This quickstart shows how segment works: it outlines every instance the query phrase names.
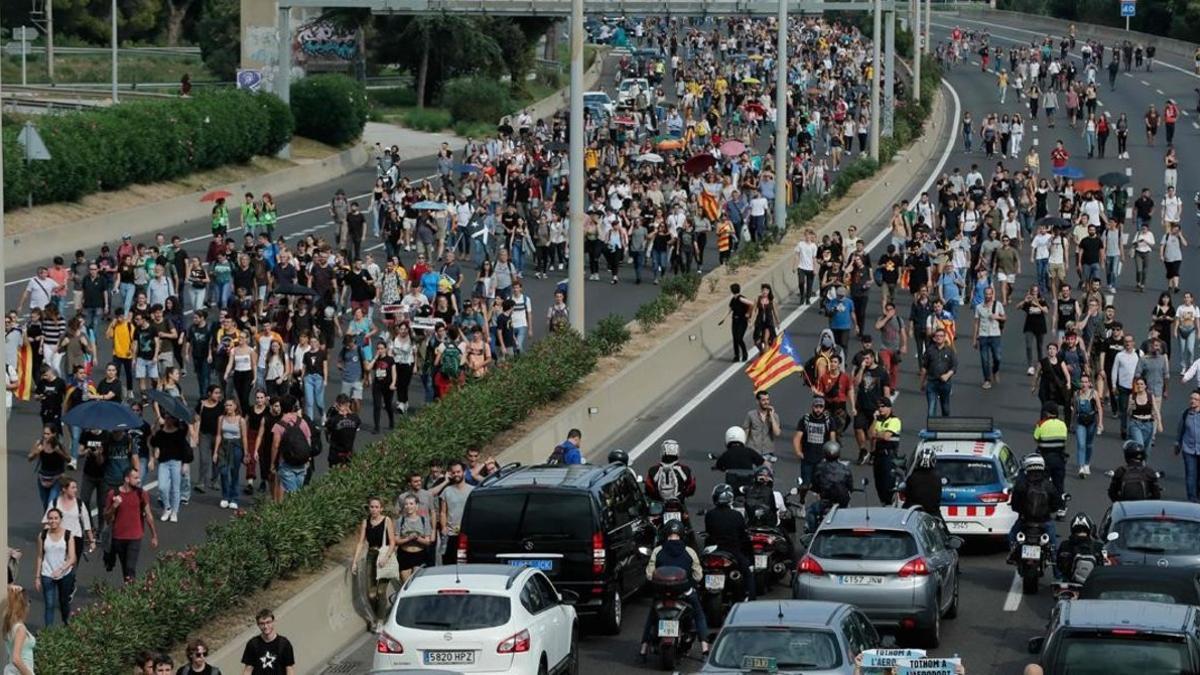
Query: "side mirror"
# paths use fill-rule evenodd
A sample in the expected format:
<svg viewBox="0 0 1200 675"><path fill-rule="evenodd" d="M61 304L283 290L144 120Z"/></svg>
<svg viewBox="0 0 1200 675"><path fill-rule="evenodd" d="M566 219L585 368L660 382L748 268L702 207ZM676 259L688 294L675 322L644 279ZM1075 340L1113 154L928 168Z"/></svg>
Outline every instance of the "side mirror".
<svg viewBox="0 0 1200 675"><path fill-rule="evenodd" d="M651 501L649 504L649 514L652 516L657 516L661 515L664 511L664 506L662 502L656 501Z"/></svg>
<svg viewBox="0 0 1200 675"><path fill-rule="evenodd" d="M1119 539L1119 533L1115 531L1106 534L1106 541L1113 542Z"/></svg>
<svg viewBox="0 0 1200 675"><path fill-rule="evenodd" d="M956 536L952 536L947 539L947 544L951 549L955 550L959 550L962 546L965 541L961 538Z"/></svg>
<svg viewBox="0 0 1200 675"><path fill-rule="evenodd" d="M814 535L813 533L808 533L800 537L799 542L804 549L808 549L811 545Z"/></svg>
<svg viewBox="0 0 1200 675"><path fill-rule="evenodd" d="M903 492L906 488L906 482L901 482L894 488L899 492Z"/></svg>
<svg viewBox="0 0 1200 675"><path fill-rule="evenodd" d="M792 496L796 496L800 493L798 488L791 488L788 493L788 494Z"/></svg>
<svg viewBox="0 0 1200 675"><path fill-rule="evenodd" d="M579 594L574 591L566 589L558 591L559 600L560 604L573 605L577 604L580 598Z"/></svg>
<svg viewBox="0 0 1200 675"><path fill-rule="evenodd" d="M1045 639L1043 635L1029 639L1027 645L1027 649L1030 654L1040 654L1044 645Z"/></svg>
<svg viewBox="0 0 1200 675"><path fill-rule="evenodd" d="M870 479L863 477L860 482L861 487L865 488L870 485Z"/></svg>
<svg viewBox="0 0 1200 675"><path fill-rule="evenodd" d="M801 486L805 483L802 477L797 477L796 482L797 486Z"/></svg>
<svg viewBox="0 0 1200 675"><path fill-rule="evenodd" d="M706 457L710 460L715 461L718 459L717 456L712 453L708 453Z"/></svg>
<svg viewBox="0 0 1200 675"><path fill-rule="evenodd" d="M1071 494L1067 493L1066 493L1062 495L1062 496L1064 503L1069 503L1072 499L1072 498Z"/></svg>

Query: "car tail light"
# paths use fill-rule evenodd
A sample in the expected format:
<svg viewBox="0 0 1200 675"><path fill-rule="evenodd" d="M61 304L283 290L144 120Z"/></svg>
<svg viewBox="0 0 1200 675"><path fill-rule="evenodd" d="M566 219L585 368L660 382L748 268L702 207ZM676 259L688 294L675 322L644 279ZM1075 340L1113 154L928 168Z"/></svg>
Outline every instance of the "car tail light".
<svg viewBox="0 0 1200 675"><path fill-rule="evenodd" d="M403 654L404 650L401 643L383 631L379 631L377 638L376 652L382 654Z"/></svg>
<svg viewBox="0 0 1200 675"><path fill-rule="evenodd" d="M528 652L531 646L530 635L527 629L522 631L507 638L499 643L497 650L497 654L511 654Z"/></svg>
<svg viewBox="0 0 1200 675"><path fill-rule="evenodd" d="M861 536L874 534L876 530L873 528L852 528L852 534L856 536Z"/></svg>
<svg viewBox="0 0 1200 675"><path fill-rule="evenodd" d="M703 561L703 567L710 569L724 569L732 566L732 562L728 559L720 556L706 556Z"/></svg>
<svg viewBox="0 0 1200 675"><path fill-rule="evenodd" d="M1138 635L1140 631L1133 629L1113 629L1110 634L1121 636L1129 636Z"/></svg>
<svg viewBox="0 0 1200 675"><path fill-rule="evenodd" d="M451 589L441 589L438 591L438 595L469 595L469 589L453 588Z"/></svg>
<svg viewBox="0 0 1200 675"><path fill-rule="evenodd" d="M757 548L763 548L771 546L774 538L772 535L764 533L751 534L751 543Z"/></svg>
<svg viewBox="0 0 1200 675"><path fill-rule="evenodd" d="M456 559L458 564L467 564L468 560L468 548L469 544L467 535L460 533L457 539L457 548Z"/></svg>
<svg viewBox="0 0 1200 675"><path fill-rule="evenodd" d="M798 564L797 569L797 574L805 574L824 575L825 573L821 565L814 558L809 555L805 555Z"/></svg>
<svg viewBox="0 0 1200 675"><path fill-rule="evenodd" d="M1004 492L992 492L982 494L977 497L978 501L985 504L997 504L1009 502L1009 494Z"/></svg>
<svg viewBox="0 0 1200 675"><path fill-rule="evenodd" d="M606 554L604 536L602 532L597 531L593 535L592 539L593 561L593 575L601 575L604 573L606 564Z"/></svg>
<svg viewBox="0 0 1200 675"><path fill-rule="evenodd" d="M930 574L930 569L928 564L925 559L920 556L909 561L898 570L898 576L902 578L913 576L925 576Z"/></svg>

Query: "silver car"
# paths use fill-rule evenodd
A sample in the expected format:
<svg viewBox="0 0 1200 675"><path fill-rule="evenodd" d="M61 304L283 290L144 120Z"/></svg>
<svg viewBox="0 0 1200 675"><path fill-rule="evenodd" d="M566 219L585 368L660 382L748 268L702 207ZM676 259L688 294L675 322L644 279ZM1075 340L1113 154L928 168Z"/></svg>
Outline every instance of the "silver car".
<svg viewBox="0 0 1200 675"><path fill-rule="evenodd" d="M713 645L702 673L745 673L749 672L802 673L806 675L854 675L854 664L849 655L880 646L879 636L867 617L855 607L841 603L787 600L761 600L736 604L731 610Z"/></svg>
<svg viewBox="0 0 1200 675"><path fill-rule="evenodd" d="M941 519L914 507L909 509L887 508L833 508L819 525L798 565L793 584L793 598L848 603L860 609L879 629L897 633L932 649L939 644L942 618L954 618L958 612L959 590L959 549L963 540L950 535Z"/></svg>

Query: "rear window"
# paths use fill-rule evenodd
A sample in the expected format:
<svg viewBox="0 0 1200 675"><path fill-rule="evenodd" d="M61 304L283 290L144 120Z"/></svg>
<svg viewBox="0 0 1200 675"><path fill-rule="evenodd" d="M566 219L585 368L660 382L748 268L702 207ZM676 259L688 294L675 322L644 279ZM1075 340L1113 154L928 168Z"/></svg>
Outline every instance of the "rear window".
<svg viewBox="0 0 1200 675"><path fill-rule="evenodd" d="M741 670L744 657L774 657L779 669L797 669L826 670L838 668L842 663L836 639L831 632L788 628L747 627L743 628L727 628L721 632L712 650L711 666Z"/></svg>
<svg viewBox="0 0 1200 675"><path fill-rule="evenodd" d="M990 485L1000 482L995 462L973 459L940 457L937 466L940 476L945 480L947 485L953 487L965 487Z"/></svg>
<svg viewBox="0 0 1200 675"><path fill-rule="evenodd" d="M904 560L917 555L916 543L908 532L865 529L847 530L820 530L810 546L810 552L818 558L856 560Z"/></svg>
<svg viewBox="0 0 1200 675"><path fill-rule="evenodd" d="M1154 602L1168 604L1179 604L1179 600L1170 594L1160 592L1142 591L1131 589L1124 590L1111 590L1098 593L1088 594L1086 599L1109 600L1128 600Z"/></svg>
<svg viewBox="0 0 1200 675"><path fill-rule="evenodd" d="M471 539L498 541L517 541L525 539L556 540L589 540L592 535L593 519L588 495L582 493L481 491L472 494L466 506L464 517L464 528Z"/></svg>
<svg viewBox="0 0 1200 675"><path fill-rule="evenodd" d="M485 595L468 593L464 594L401 595L397 601L395 620L399 626L422 630L458 631L483 629L501 626L507 623L511 617L510 599L505 596Z"/></svg>
<svg viewBox="0 0 1200 675"><path fill-rule="evenodd" d="M1110 675L1114 673L1137 673L1141 675L1175 675L1192 671L1186 643L1181 638L1170 636L1105 636L1092 634L1068 636L1064 639L1061 650L1062 657L1053 672L1075 675Z"/></svg>
<svg viewBox="0 0 1200 675"><path fill-rule="evenodd" d="M1123 549L1136 552L1184 555L1200 553L1200 522L1154 518L1125 520L1119 523L1117 530L1120 536L1118 546Z"/></svg>

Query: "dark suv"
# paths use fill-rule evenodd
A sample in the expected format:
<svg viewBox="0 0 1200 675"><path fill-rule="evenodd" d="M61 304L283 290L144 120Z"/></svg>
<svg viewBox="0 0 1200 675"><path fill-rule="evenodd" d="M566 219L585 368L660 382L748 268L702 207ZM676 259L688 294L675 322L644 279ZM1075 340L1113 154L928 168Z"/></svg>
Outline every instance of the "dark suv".
<svg viewBox="0 0 1200 675"><path fill-rule="evenodd" d="M599 631L615 635L621 628L623 599L641 589L647 582L648 548L654 544L654 530L649 519L649 508L634 472L622 464L600 465L570 465L508 466L484 480L468 497L461 525L458 555L459 563L493 563L534 567L544 572L557 588L571 590L580 597L575 607L582 617L591 617Z"/></svg>
<svg viewBox="0 0 1200 675"><path fill-rule="evenodd" d="M1127 600L1076 600L1059 602L1052 611L1046 636L1030 639L1029 652L1041 655L1040 661L1045 673L1066 673L1085 675L1107 675L1113 673L1138 673L1142 675L1200 675L1200 640L1197 633L1200 609L1191 606Z"/></svg>

